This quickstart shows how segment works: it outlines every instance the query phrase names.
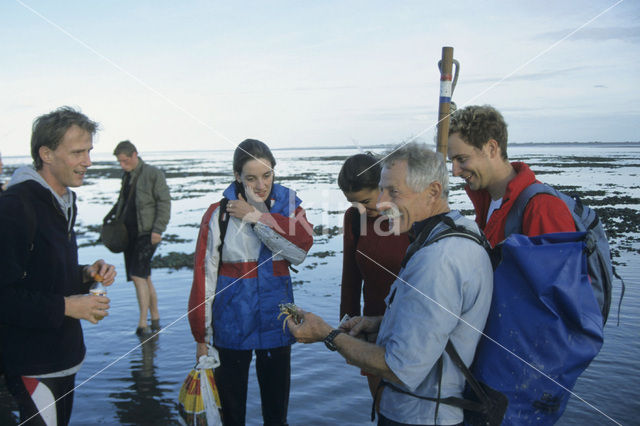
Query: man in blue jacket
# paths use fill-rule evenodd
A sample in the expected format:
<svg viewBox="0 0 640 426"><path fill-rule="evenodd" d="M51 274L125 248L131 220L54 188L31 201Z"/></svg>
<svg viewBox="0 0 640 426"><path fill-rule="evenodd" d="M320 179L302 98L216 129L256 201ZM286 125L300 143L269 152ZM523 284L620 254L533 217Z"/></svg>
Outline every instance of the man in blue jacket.
<svg viewBox="0 0 640 426"><path fill-rule="evenodd" d="M90 155L97 124L73 108L63 107L34 120L30 151L35 164L17 169L0 201L0 323L4 325L1 337L3 364L7 386L19 405L21 424L68 424L71 414L75 376L85 357L85 348L80 318L95 323L108 313L109 299L104 296L87 295L90 285L96 280L102 280L104 285L112 285L116 274L114 266L99 260L91 265L79 265L74 225L76 216L75 194L70 188L82 185L87 170L91 165Z"/></svg>

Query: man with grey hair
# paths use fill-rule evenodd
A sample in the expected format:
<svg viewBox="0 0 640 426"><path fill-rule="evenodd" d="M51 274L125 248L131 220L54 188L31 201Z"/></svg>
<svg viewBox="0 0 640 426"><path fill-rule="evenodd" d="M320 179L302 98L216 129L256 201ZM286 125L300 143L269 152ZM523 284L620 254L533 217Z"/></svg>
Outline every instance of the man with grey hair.
<svg viewBox="0 0 640 426"><path fill-rule="evenodd" d="M303 321L298 324L288 318L288 326L299 342L310 343L323 340L330 350L337 351L350 363L382 378L383 393L376 393L380 401L378 425L444 425L463 424L462 409L439 403L438 398L461 397L465 384L463 373L454 364L444 349L450 341L466 365L470 365L489 311L492 291L492 268L487 252L480 244L458 234L439 239L439 235L451 229L473 234L481 240L480 233L475 223L447 206L448 180L444 159L423 144L409 143L388 153L383 162L378 208L390 216L396 230L400 232L412 231L415 238L403 259L402 268L385 301L387 306L384 315L379 317L355 317L334 329L319 317L309 312L303 312ZM365 334L377 333L376 344L357 338Z"/></svg>

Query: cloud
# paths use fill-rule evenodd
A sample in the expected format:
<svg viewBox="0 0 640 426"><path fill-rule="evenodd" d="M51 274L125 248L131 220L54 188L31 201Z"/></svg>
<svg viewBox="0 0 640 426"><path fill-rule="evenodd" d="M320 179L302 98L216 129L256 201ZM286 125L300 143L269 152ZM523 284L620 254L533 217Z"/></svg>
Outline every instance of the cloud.
<svg viewBox="0 0 640 426"><path fill-rule="evenodd" d="M619 40L634 43L640 43L640 26L634 26L630 27L600 27L594 28L588 27L580 30L567 39L567 41L600 41ZM566 29L562 30L549 32L539 34L536 38L545 39L551 39L555 40L564 37L575 29Z"/></svg>

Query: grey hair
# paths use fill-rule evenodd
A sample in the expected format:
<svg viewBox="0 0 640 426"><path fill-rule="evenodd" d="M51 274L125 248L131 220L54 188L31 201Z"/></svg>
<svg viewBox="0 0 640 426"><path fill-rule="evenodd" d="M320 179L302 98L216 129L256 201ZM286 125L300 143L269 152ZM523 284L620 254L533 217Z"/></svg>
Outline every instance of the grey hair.
<svg viewBox="0 0 640 426"><path fill-rule="evenodd" d="M407 161L408 169L406 180L407 185L415 192L425 191L432 182L439 182L443 188L441 198L446 200L448 198L449 186L448 174L444 159L442 155L432 150L424 143L411 142L400 146L393 149L384 155L382 162L382 167L390 167L395 161Z"/></svg>

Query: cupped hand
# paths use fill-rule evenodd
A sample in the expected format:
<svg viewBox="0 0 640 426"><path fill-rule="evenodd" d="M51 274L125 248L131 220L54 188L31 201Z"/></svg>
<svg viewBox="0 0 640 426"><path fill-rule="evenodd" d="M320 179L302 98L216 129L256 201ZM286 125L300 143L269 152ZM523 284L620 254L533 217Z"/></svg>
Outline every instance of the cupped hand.
<svg viewBox="0 0 640 426"><path fill-rule="evenodd" d="M104 317L109 315L108 312L110 299L106 296L86 295L75 295L71 296L65 297L65 315L77 319L83 319L95 324Z"/></svg>
<svg viewBox="0 0 640 426"><path fill-rule="evenodd" d="M247 202L241 194L238 194L239 199L235 200L230 200L228 201L226 209L229 215L240 219L245 222L253 223L257 223L261 215L261 213L253 206Z"/></svg>

